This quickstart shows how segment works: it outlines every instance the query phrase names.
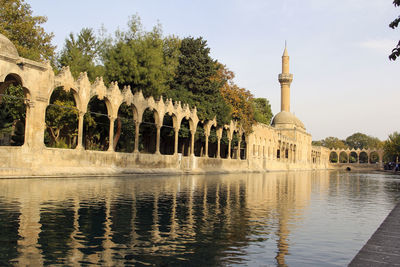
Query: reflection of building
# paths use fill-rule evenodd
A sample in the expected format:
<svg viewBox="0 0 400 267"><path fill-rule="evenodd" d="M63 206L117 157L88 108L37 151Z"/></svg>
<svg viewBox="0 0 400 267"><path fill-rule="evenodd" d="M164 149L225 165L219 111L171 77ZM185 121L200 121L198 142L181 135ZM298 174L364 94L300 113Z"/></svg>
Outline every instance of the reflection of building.
<svg viewBox="0 0 400 267"><path fill-rule="evenodd" d="M133 94L128 86L120 90L117 83L111 83L107 88L101 77L91 84L85 72L76 81L67 67L55 76L50 64L44 64L19 57L16 47L4 36L0 34L0 95L10 84L22 86L26 108L25 141L22 147L0 147L0 175L50 175L78 173L108 174L126 172L136 172L143 169L166 169L178 171L198 171L219 170L242 171L265 170L311 169L328 167L328 155L324 148L311 146L311 135L307 133L302 122L290 112L290 86L293 76L289 71L289 57L286 47L282 59L282 72L279 76L282 97L281 110L274 118L271 125L255 124L252 133L246 133L236 122L231 121L229 125L218 125L216 120L201 122L198 118L196 109L169 99L156 101L152 97L144 98L141 92ZM75 149L65 149L47 148L44 144L44 136L46 111L56 90L63 90L71 94L76 108L76 137L70 141L77 145ZM106 123L104 141L101 148L107 151L84 151L84 115L88 112L95 112L87 108L92 100L100 101L104 107L103 119ZM131 109L134 127L132 153L115 153L114 127L122 104ZM150 123L153 129L154 135L144 136L140 131L142 126ZM190 130L189 137L184 140L178 134L184 122ZM152 114L151 122L143 121L145 112ZM139 144L142 140L146 153L139 153ZM204 132L204 140L195 136L198 131ZM164 136L162 130L166 128L170 129L170 136ZM51 170L42 167L51 160L52 164ZM164 120L168 116L171 125L165 125ZM216 136L216 140L211 141L210 135Z"/></svg>
<svg viewBox="0 0 400 267"><path fill-rule="evenodd" d="M203 176L183 176L167 178L160 177L129 179L58 179L0 180L0 229L8 229L2 240L9 238L16 240L17 245L9 248L9 261L22 265L75 265L84 262L110 266L139 262L179 262L181 258L193 262L203 260L206 266L221 265L224 257L230 257L228 252L233 247L245 254L246 247L251 243L267 242L265 245L271 248L268 252L271 260L276 257L277 262L283 264L290 249L290 234L302 218L303 210L308 206L311 193L311 173L291 173L213 176L212 178ZM8 215L4 216L4 209L9 210ZM258 241L259 236L269 240Z"/></svg>

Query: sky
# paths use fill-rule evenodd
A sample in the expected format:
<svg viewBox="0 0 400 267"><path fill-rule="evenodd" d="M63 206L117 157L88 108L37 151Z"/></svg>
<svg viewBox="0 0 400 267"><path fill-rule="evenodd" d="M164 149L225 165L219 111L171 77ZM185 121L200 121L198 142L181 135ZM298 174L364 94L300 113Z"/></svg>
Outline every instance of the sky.
<svg viewBox="0 0 400 267"><path fill-rule="evenodd" d="M112 35L117 28L124 30L131 15L138 15L141 19L145 29L150 30L159 22L162 26L164 35L203 37L207 42L213 58L224 64L236 74L235 83L247 89L256 97L266 98L270 101L274 115L280 112L280 87L277 76L281 71L281 59L286 39L290 60L290 72L295 75L291 87L291 111L303 121L308 132L312 134L314 140L319 140L329 136L333 136L344 139L357 131L386 140L389 134L400 130L400 59L394 62L388 60L388 56L400 38L400 29L394 30L388 27L389 23L400 15L400 8L395 8L390 0L238 0L148 0L144 1L132 0L87 0L83 1L25 0L30 4L34 15L46 15L48 20L44 27L46 31L54 33L53 43L59 51L70 33L78 33L83 27L90 27L97 30L103 26Z"/></svg>

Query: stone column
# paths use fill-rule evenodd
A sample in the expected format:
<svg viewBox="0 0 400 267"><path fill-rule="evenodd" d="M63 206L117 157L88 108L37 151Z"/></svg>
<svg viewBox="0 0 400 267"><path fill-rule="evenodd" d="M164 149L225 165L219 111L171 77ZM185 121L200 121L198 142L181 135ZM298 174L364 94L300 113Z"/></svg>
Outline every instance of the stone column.
<svg viewBox="0 0 400 267"><path fill-rule="evenodd" d="M109 135L109 144L108 151L114 151L114 126L115 118L110 116L109 117L110 122Z"/></svg>
<svg viewBox="0 0 400 267"><path fill-rule="evenodd" d="M45 147L44 142L44 132L46 128L45 117L48 99L42 96L37 96L29 102L29 108L27 107L25 123L25 135L24 146L26 142L26 146L35 149L41 149Z"/></svg>
<svg viewBox="0 0 400 267"><path fill-rule="evenodd" d="M204 157L208 157L208 139L209 137L206 133L205 136L205 153Z"/></svg>
<svg viewBox="0 0 400 267"><path fill-rule="evenodd" d="M383 156L385 154L381 153L378 153L379 159L379 161L380 167L384 167Z"/></svg>
<svg viewBox="0 0 400 267"><path fill-rule="evenodd" d="M174 128L174 133L175 137L174 142L174 155L177 155L178 153L178 148L179 132L179 128Z"/></svg>
<svg viewBox="0 0 400 267"><path fill-rule="evenodd" d="M217 158L220 158L220 145L221 137L218 137L217 135Z"/></svg>
<svg viewBox="0 0 400 267"><path fill-rule="evenodd" d="M135 139L134 148L134 152L138 153L139 151L138 146L139 148L139 136L140 122L136 121L135 122Z"/></svg>
<svg viewBox="0 0 400 267"><path fill-rule="evenodd" d="M84 115L85 113L81 111L79 111L78 126L78 136L77 145L76 149L83 149L83 129Z"/></svg>
<svg viewBox="0 0 400 267"><path fill-rule="evenodd" d="M190 131L191 133L191 140L190 151L190 155L193 156L194 156L194 146L195 132L197 131L193 130L195 131Z"/></svg>
<svg viewBox="0 0 400 267"><path fill-rule="evenodd" d="M160 132L161 126L157 125L156 126L156 149L155 154L160 154Z"/></svg>
<svg viewBox="0 0 400 267"><path fill-rule="evenodd" d="M228 139L228 153L227 158L230 159L231 157L231 139Z"/></svg>
<svg viewBox="0 0 400 267"><path fill-rule="evenodd" d="M241 139L239 139L238 142L237 157L238 160L241 160Z"/></svg>

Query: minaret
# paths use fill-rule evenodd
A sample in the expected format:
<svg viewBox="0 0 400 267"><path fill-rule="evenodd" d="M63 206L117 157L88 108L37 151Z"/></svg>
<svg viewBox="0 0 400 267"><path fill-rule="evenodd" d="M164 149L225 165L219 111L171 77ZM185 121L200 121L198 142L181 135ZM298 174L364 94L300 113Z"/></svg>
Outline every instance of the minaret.
<svg viewBox="0 0 400 267"><path fill-rule="evenodd" d="M285 43L285 47L284 52L282 58L282 72L279 76L279 81L281 85L281 111L285 111L290 112L290 85L293 79L293 74L289 74L289 57L286 46L286 41Z"/></svg>

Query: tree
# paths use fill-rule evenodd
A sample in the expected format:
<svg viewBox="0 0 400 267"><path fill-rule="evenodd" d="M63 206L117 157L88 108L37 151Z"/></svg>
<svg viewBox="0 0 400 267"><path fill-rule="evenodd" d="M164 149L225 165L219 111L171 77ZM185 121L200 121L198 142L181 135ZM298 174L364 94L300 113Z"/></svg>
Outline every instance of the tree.
<svg viewBox="0 0 400 267"><path fill-rule="evenodd" d="M26 113L26 109L24 101L24 92L22 86L17 84L11 84L4 90L4 95L0 104L0 132L11 134L11 145L16 146L23 145L24 141L25 123Z"/></svg>
<svg viewBox="0 0 400 267"><path fill-rule="evenodd" d="M325 139L321 140L321 145L330 149L336 149L334 148L341 149L346 149L347 147L347 146L344 141L343 141L336 137L326 137Z"/></svg>
<svg viewBox="0 0 400 267"><path fill-rule="evenodd" d="M71 92L67 93L63 89L59 88L53 91L50 101L51 105L47 107L45 120L48 137L48 145L53 147L72 148L75 144L74 139L77 135L78 110L76 108L75 102L73 96Z"/></svg>
<svg viewBox="0 0 400 267"><path fill-rule="evenodd" d="M382 147L382 143L378 138L366 135L367 134L359 133L354 133L354 134L346 138L346 143L350 148L359 149L378 148Z"/></svg>
<svg viewBox="0 0 400 267"><path fill-rule="evenodd" d="M393 49L391 54L389 55L389 59L392 60L396 60L396 58L400 56L400 40L394 49ZM400 22L400 16L399 16L389 24L389 27L393 29L397 28ZM393 3L395 7L396 7L400 6L400 0L394 0Z"/></svg>
<svg viewBox="0 0 400 267"><path fill-rule="evenodd" d="M250 133L252 129L252 125L254 124L254 111L252 103L253 99L253 95L247 90L236 85L233 81L235 76L233 72L229 70L226 66L221 64L217 62L218 68L216 75L212 78L222 85L220 92L225 102L230 106L231 110L231 118L239 122L242 128L248 133Z"/></svg>
<svg viewBox="0 0 400 267"><path fill-rule="evenodd" d="M37 61L53 60L55 47L50 43L53 37L53 33L46 33L44 29L40 25L46 22L47 18L43 16L33 16L30 5L23 0L0 0L0 33L6 36L15 45L20 56Z"/></svg>
<svg viewBox="0 0 400 267"><path fill-rule="evenodd" d="M385 141L384 146L385 157L392 161L396 161L400 156L400 133L396 132L395 132L391 134L390 134L387 140Z"/></svg>
<svg viewBox="0 0 400 267"><path fill-rule="evenodd" d="M106 71L106 81L117 81L120 86L130 86L133 93L142 90L145 97L153 96L155 99L167 91L177 65L177 57L176 52L179 41L175 38L163 40L161 26L157 24L151 32L145 32L141 24L139 17L133 16L128 24L129 28L128 32L116 32L117 42L106 51L104 57L104 63Z"/></svg>
<svg viewBox="0 0 400 267"><path fill-rule="evenodd" d="M216 117L219 124L229 123L231 110L224 100L219 90L223 85L222 81L213 78L217 75L218 66L217 62L210 57L210 48L207 47L207 42L200 37L199 38L187 37L182 40L180 48L179 65L177 66L176 75L171 87L165 94L166 97L181 101L188 104L192 107L196 105L198 113L199 120L210 120Z"/></svg>
<svg viewBox="0 0 400 267"><path fill-rule="evenodd" d="M273 117L273 115L269 101L265 98L254 98L252 102L253 107L254 111L254 117L255 121L269 125Z"/></svg>
<svg viewBox="0 0 400 267"><path fill-rule="evenodd" d="M103 76L104 74L104 67L95 63L99 63L101 57L101 53L103 50L107 40L102 40L96 37L94 33L93 29L87 28L83 28L76 36L72 33L70 33L69 38L65 39L65 44L63 49L59 55L57 65L60 67L65 66L69 66L72 74L74 78L77 78L81 72L87 72L88 77L90 81L94 81L96 77Z"/></svg>

